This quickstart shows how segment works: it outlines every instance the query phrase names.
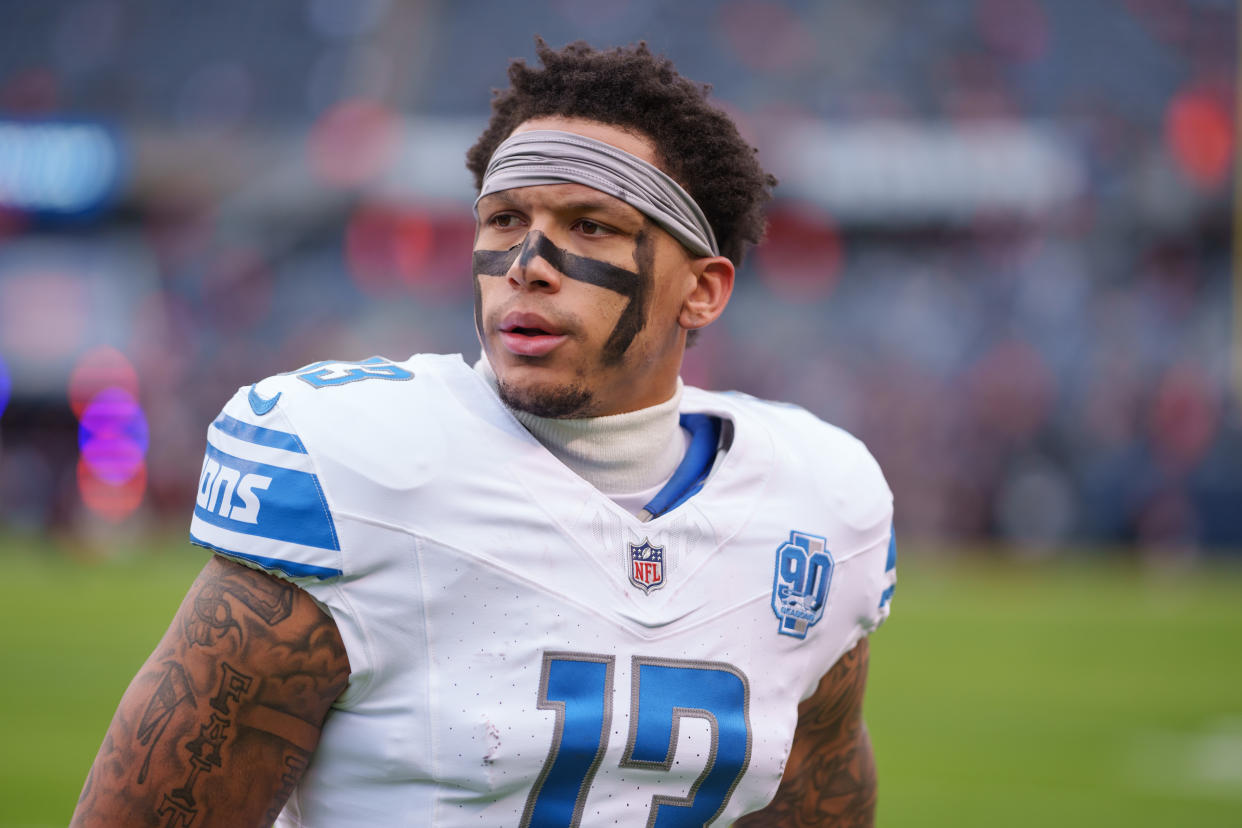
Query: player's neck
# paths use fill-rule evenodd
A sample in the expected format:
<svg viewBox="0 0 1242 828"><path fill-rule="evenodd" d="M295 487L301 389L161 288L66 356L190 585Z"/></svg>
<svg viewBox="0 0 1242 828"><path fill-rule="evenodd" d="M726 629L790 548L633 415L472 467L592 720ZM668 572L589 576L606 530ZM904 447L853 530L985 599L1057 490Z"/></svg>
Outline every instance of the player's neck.
<svg viewBox="0 0 1242 828"><path fill-rule="evenodd" d="M610 498L656 489L669 479L684 455L687 437L679 425L679 407L683 386L679 377L675 393L669 400L654 406L618 415L577 419L546 418L510 408L516 418L559 460ZM495 391L498 382L486 360L481 358L474 368Z"/></svg>

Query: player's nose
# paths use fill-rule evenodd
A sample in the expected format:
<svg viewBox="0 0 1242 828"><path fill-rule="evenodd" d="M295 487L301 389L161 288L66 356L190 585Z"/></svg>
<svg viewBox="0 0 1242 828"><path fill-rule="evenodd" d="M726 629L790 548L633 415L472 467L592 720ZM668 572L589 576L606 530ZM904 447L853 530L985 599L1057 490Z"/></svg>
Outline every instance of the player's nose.
<svg viewBox="0 0 1242 828"><path fill-rule="evenodd" d="M510 284L517 289L559 290L564 277L551 261L556 259L557 247L539 230L532 227L527 233L507 275Z"/></svg>

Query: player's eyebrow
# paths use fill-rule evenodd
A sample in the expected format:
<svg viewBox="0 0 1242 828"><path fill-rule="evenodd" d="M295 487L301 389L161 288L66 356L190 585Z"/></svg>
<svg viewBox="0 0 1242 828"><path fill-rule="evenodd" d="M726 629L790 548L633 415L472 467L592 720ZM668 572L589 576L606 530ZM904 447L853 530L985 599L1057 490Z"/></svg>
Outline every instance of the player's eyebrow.
<svg viewBox="0 0 1242 828"><path fill-rule="evenodd" d="M478 199L477 205L480 213L486 208L510 206L525 206L520 201L511 195L511 191L505 190L485 195Z"/></svg>
<svg viewBox="0 0 1242 828"><path fill-rule="evenodd" d="M568 212L575 212L596 211L619 216L627 216L632 213L642 218L637 210L612 197L601 194L600 198L577 198L558 203L556 209Z"/></svg>
<svg viewBox="0 0 1242 828"><path fill-rule="evenodd" d="M614 223L633 225L636 231L643 222L643 216L634 208L615 198L604 193L594 194L576 193L568 199L556 199L551 197L528 198L521 188L493 193L481 198L478 205L480 213L509 207L526 210L543 205L546 198L548 208L558 213L571 214L594 213Z"/></svg>

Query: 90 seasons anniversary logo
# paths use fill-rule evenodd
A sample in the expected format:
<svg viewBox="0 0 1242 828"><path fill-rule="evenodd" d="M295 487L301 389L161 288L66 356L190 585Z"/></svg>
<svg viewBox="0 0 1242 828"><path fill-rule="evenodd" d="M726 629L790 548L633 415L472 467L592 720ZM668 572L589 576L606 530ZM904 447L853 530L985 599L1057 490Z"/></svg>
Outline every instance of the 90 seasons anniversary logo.
<svg viewBox="0 0 1242 828"><path fill-rule="evenodd" d="M777 549L771 606L779 620L778 633L804 639L809 629L822 618L834 568L834 561L823 537L791 530L790 539Z"/></svg>

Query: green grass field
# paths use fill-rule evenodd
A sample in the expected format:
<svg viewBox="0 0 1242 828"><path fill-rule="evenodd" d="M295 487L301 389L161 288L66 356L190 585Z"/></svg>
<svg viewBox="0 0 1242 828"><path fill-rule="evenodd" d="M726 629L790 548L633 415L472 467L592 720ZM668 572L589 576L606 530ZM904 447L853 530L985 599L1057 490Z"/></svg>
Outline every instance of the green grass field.
<svg viewBox="0 0 1242 828"><path fill-rule="evenodd" d="M932 562L906 547L892 619L873 639L868 716L881 776L880 825L1009 828L1059 826L1194 826L1200 828L1242 826L1242 569L1219 569L1154 573L1119 565L986 565ZM179 542L155 545L118 562L75 564L44 544L0 538L7 587L0 608L0 640L6 668L0 686L0 722L5 748L0 754L0 827L63 826L121 691L160 635L203 560L199 551Z"/></svg>

